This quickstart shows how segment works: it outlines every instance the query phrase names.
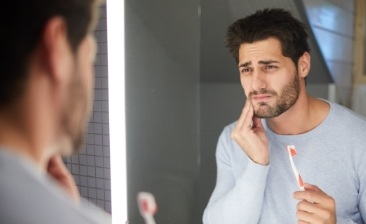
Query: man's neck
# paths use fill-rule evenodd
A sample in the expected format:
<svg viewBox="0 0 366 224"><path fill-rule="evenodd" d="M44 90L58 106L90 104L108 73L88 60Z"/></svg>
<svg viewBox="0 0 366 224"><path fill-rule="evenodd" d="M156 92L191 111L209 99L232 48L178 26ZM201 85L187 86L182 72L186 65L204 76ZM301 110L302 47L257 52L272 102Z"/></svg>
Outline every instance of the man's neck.
<svg viewBox="0 0 366 224"><path fill-rule="evenodd" d="M21 104L9 109L0 111L0 145L2 150L6 150L13 154L23 157L31 161L42 170L45 170L47 157L45 156L49 156L46 149L52 136L47 126L47 118L43 116L44 120L39 116L34 116L38 114ZM27 114L23 112L27 110Z"/></svg>
<svg viewBox="0 0 366 224"><path fill-rule="evenodd" d="M329 112L330 108L329 104L321 100L305 95L304 96L300 96L296 103L290 108L285 112L279 116L274 118L266 119L266 122L268 126L274 133L284 135L293 135L305 133L315 128L325 119Z"/></svg>

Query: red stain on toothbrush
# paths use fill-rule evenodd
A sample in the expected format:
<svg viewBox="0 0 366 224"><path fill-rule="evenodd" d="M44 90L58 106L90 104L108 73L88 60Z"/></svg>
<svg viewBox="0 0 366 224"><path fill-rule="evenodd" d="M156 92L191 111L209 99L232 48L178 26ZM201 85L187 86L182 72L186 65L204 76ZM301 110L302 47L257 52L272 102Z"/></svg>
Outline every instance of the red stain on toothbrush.
<svg viewBox="0 0 366 224"><path fill-rule="evenodd" d="M295 156L297 153L296 154L296 149L295 149L291 147L290 150L291 156Z"/></svg>
<svg viewBox="0 0 366 224"><path fill-rule="evenodd" d="M142 203L142 208L145 213L150 213L149 210L149 203L145 200L143 200Z"/></svg>
<svg viewBox="0 0 366 224"><path fill-rule="evenodd" d="M143 200L142 202L142 206L143 212L145 212L147 214L156 214L157 210L157 206L151 203L147 200Z"/></svg>
<svg viewBox="0 0 366 224"><path fill-rule="evenodd" d="M304 185L303 181L300 175L298 176L299 178L299 184L302 188Z"/></svg>
<svg viewBox="0 0 366 224"><path fill-rule="evenodd" d="M139 203L140 212L145 214L154 215L157 211L157 206L152 194L143 192L140 192L138 198L138 205Z"/></svg>

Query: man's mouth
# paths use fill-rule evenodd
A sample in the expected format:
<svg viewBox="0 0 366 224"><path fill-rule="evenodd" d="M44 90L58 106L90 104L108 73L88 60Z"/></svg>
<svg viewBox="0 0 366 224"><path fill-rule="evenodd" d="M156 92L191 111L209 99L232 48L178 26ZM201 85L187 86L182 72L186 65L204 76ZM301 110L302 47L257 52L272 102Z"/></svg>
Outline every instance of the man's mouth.
<svg viewBox="0 0 366 224"><path fill-rule="evenodd" d="M260 94L256 95L252 95L252 99L255 101L261 102L265 101L269 101L272 96L273 95L267 94Z"/></svg>

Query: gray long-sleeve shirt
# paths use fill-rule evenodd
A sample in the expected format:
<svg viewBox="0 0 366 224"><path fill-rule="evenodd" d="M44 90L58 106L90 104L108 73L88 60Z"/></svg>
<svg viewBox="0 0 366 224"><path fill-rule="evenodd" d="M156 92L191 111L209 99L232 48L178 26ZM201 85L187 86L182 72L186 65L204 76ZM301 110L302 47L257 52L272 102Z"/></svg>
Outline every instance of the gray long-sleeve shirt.
<svg viewBox="0 0 366 224"><path fill-rule="evenodd" d="M111 224L111 216L95 206L82 199L78 206L72 201L70 196L62 189L58 185L58 184L45 173L40 172L34 164L23 158L12 154L0 148L0 223L9 224L63 224L67 223L88 224Z"/></svg>
<svg viewBox="0 0 366 224"><path fill-rule="evenodd" d="M293 192L298 191L297 182L292 170L286 149L286 145L294 145L297 150L297 154L293 159L304 182L316 185L336 200L337 224L355 223L364 224L366 219L366 122L363 118L338 104L330 103L331 107L329 114L323 122L314 129L306 133L298 135L278 135L272 132L262 120L269 140L270 152L270 165L266 166L258 165L251 161L240 147L229 137L236 124L227 125L220 136L216 152L217 166L217 179L216 186L204 213L203 220L204 224L248 224L261 223L265 224L272 223L291 224L296 223L296 206L298 201L292 198Z"/></svg>

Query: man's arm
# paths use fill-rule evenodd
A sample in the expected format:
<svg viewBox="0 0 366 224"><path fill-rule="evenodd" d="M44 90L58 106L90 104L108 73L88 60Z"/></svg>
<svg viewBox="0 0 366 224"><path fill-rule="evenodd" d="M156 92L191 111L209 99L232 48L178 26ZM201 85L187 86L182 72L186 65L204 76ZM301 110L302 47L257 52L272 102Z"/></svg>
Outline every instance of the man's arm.
<svg viewBox="0 0 366 224"><path fill-rule="evenodd" d="M204 224L233 224L237 223L244 224L249 223L247 224L257 223L260 217L266 182L269 166L260 165L255 163L246 156L247 160L242 161L246 163L246 167L241 176L237 179L235 179L232 167L232 162L229 148L234 144L230 138L230 134L229 130L225 130L220 136L216 152L217 168L217 181L215 189L205 210L203 220Z"/></svg>
<svg viewBox="0 0 366 224"><path fill-rule="evenodd" d="M216 153L217 163L217 181L215 189L204 214L204 224L233 224L238 223L243 224L247 224L257 223L260 218L269 166L269 149L267 137L263 126L260 119L254 115L254 110L252 104L247 100L240 116L232 133L227 130L220 137ZM246 156L246 166L243 172L239 178L235 179L232 166L232 159L229 154L230 147L234 147L231 138L240 146L242 151Z"/></svg>

